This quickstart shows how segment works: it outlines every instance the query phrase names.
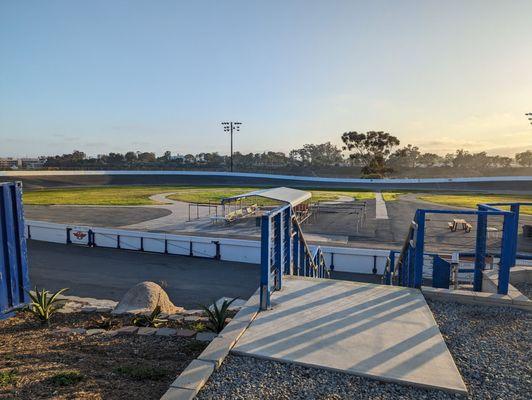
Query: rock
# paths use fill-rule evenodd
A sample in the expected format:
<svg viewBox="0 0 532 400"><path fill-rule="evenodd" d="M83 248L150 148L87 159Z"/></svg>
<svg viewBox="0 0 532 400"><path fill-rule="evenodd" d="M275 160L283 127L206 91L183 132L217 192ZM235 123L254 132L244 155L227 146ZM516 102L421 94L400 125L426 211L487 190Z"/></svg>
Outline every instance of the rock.
<svg viewBox="0 0 532 400"><path fill-rule="evenodd" d="M142 335L147 336L153 335L156 333L158 329L157 328L149 327L140 327L137 332L138 335Z"/></svg>
<svg viewBox="0 0 532 400"><path fill-rule="evenodd" d="M171 321L176 321L181 322L185 319L184 318L182 315L178 314L175 314L171 315L167 318Z"/></svg>
<svg viewBox="0 0 532 400"><path fill-rule="evenodd" d="M177 330L172 328L159 328L156 333L157 336L172 336L176 335Z"/></svg>
<svg viewBox="0 0 532 400"><path fill-rule="evenodd" d="M116 331L117 336L118 335L127 334L133 334L137 332L139 328L134 326L124 326L120 328Z"/></svg>
<svg viewBox="0 0 532 400"><path fill-rule="evenodd" d="M180 312L187 315L202 315L204 311L202 310L193 310L195 309L189 310L184 310L184 309Z"/></svg>
<svg viewBox="0 0 532 400"><path fill-rule="evenodd" d="M58 327L51 333L55 335L60 335L68 333L70 333L71 329L66 327Z"/></svg>
<svg viewBox="0 0 532 400"><path fill-rule="evenodd" d="M211 341L219 335L213 332L198 332L196 336L196 340L201 341L209 342Z"/></svg>
<svg viewBox="0 0 532 400"><path fill-rule="evenodd" d="M106 332L104 329L88 329L86 332L87 335L90 336L98 334L102 334Z"/></svg>
<svg viewBox="0 0 532 400"><path fill-rule="evenodd" d="M196 333L196 331L187 329L177 329L176 334L176 336L185 337L193 337Z"/></svg>
<svg viewBox="0 0 532 400"><path fill-rule="evenodd" d="M74 329L70 329L70 333L73 334L84 334L86 333L86 329L82 328L72 328Z"/></svg>
<svg viewBox="0 0 532 400"><path fill-rule="evenodd" d="M122 299L112 312L112 314L134 314L151 313L158 305L161 309L161 312L169 314L175 314L184 310L180 307L176 307L170 300L167 294L160 286L153 282L145 281L136 285L126 292Z"/></svg>
<svg viewBox="0 0 532 400"><path fill-rule="evenodd" d="M81 309L82 314L83 313L91 313L96 311L97 309L97 307L87 306L83 307Z"/></svg>

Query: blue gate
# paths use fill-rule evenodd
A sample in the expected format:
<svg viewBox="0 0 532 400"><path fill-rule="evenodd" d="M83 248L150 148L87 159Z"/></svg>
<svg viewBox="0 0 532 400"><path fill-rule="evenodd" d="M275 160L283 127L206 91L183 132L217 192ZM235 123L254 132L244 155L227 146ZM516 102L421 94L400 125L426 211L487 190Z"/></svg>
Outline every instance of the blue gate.
<svg viewBox="0 0 532 400"><path fill-rule="evenodd" d="M23 304L28 302L28 297L25 290L29 290L29 279L27 261L27 255L26 242L24 234L24 221L22 199L22 185L19 181L12 183L0 183L0 319L7 317L11 315L10 310Z"/></svg>

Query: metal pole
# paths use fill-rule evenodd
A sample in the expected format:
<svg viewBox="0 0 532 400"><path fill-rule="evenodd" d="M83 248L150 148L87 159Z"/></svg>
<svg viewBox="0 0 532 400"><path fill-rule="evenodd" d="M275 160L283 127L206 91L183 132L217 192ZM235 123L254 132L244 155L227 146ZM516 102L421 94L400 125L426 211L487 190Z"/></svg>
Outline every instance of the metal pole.
<svg viewBox="0 0 532 400"><path fill-rule="evenodd" d="M506 295L508 292L510 269L514 260L513 250L515 245L511 242L515 240L514 234L515 230L515 213L513 212L504 215L502 241L498 280L498 294Z"/></svg>
<svg viewBox="0 0 532 400"><path fill-rule="evenodd" d="M270 259L271 255L270 236L270 220L268 215L263 215L261 223L261 275L260 298L260 309L263 310L270 308Z"/></svg>
<svg viewBox="0 0 532 400"><path fill-rule="evenodd" d="M414 263L414 288L421 288L423 276L424 245L425 225L425 211L421 210L417 210L417 216L416 221L418 225L417 229L416 236Z"/></svg>
<svg viewBox="0 0 532 400"><path fill-rule="evenodd" d="M478 214L477 219L476 247L475 256L474 283L473 290L478 292L482 290L482 272L485 268L486 246L487 214ZM479 206L479 210L483 210L485 209Z"/></svg>
<svg viewBox="0 0 532 400"><path fill-rule="evenodd" d="M231 150L230 148L231 153L230 162L230 171L233 172L233 122L231 122L230 125L231 144Z"/></svg>

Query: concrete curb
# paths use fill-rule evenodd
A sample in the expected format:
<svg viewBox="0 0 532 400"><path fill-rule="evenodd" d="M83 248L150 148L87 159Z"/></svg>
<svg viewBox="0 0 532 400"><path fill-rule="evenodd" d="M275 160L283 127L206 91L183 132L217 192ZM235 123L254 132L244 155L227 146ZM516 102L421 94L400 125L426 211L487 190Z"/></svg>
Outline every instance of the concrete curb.
<svg viewBox="0 0 532 400"><path fill-rule="evenodd" d="M197 359L192 361L170 386L166 393L161 398L161 400L189 400L193 399L209 379L214 370L219 368L225 358L259 312L259 290L257 289L242 308L231 321L223 330L218 337L213 340L198 357Z"/></svg>
<svg viewBox="0 0 532 400"><path fill-rule="evenodd" d="M421 289L423 294L426 298L443 301L450 301L465 304L489 305L510 307L520 309L527 311L532 311L532 301L523 295L514 288L518 293L513 296L511 295L502 295L495 293L481 292L477 292L466 290L456 290L436 288L423 286Z"/></svg>

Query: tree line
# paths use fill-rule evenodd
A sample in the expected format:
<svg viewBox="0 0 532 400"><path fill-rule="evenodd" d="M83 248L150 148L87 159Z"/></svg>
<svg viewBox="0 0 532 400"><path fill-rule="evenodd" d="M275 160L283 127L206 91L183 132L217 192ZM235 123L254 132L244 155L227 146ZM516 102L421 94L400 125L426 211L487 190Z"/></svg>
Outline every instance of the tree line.
<svg viewBox="0 0 532 400"><path fill-rule="evenodd" d="M380 131L370 131L363 134L354 131L344 133L341 137L343 145L339 147L329 142L318 144L306 144L302 147L288 152L276 152L248 153L234 152L233 161L236 170L248 171L257 170L273 170L358 168L362 177L381 177L403 170L413 170L423 168L442 168L462 170L470 169L475 170L507 168L515 164L524 167L532 167L532 150L517 153L514 158L495 155L489 155L485 152L472 153L463 149L441 156L435 153L423 152L416 146L410 144L400 147L400 140L391 134ZM152 152L129 151L124 154L113 152L92 157L76 150L69 154L47 157L44 167L48 169L203 169L226 170L230 163L230 157L216 152L195 154L173 155L169 150L158 156Z"/></svg>

